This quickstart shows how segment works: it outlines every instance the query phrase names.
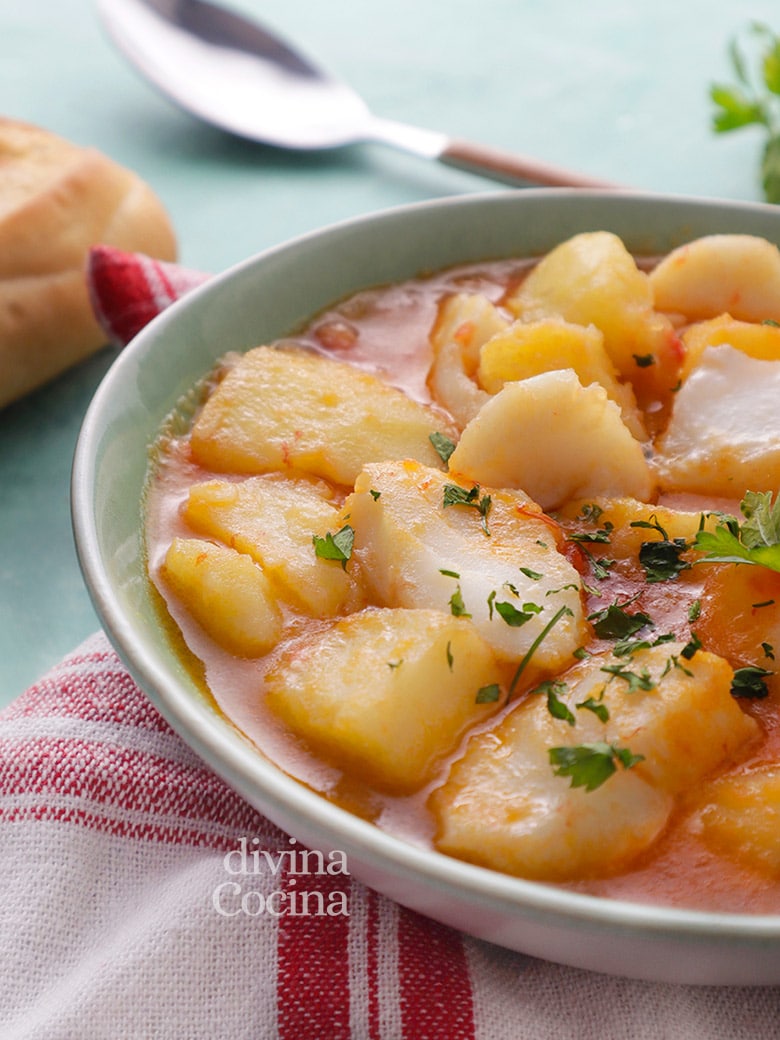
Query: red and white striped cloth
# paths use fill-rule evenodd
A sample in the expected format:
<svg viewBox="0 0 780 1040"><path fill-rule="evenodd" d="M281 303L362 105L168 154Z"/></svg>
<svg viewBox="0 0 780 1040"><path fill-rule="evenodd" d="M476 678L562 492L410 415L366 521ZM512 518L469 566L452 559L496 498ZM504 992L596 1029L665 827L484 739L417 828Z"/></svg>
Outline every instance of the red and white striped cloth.
<svg viewBox="0 0 780 1040"><path fill-rule="evenodd" d="M780 988L722 988L678 987L600 976L511 953L449 930L394 904L340 873L306 875L307 892L346 899L349 915L292 915L267 912L301 887L290 852L293 843L216 777L172 731L134 684L102 633L97 633L0 714L0 1040L202 1040L276 1037L293 1040L429 1040L544 1040L562 1037L598 1040L628 1037L741 1040L776 1037L780 1028ZM108 334L118 343L202 276L111 249L98 249L90 267L90 289ZM263 850L254 860L240 850Z"/></svg>

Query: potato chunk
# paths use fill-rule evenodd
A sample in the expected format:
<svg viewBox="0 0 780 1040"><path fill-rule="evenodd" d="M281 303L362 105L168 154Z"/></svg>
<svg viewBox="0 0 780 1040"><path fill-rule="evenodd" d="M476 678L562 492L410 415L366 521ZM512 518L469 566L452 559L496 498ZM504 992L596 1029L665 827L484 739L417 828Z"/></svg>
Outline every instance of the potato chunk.
<svg viewBox="0 0 780 1040"><path fill-rule="evenodd" d="M780 398L780 361L758 360L727 345L706 347L699 363L678 392L669 425L657 442L654 463L659 485L664 490L683 491L739 499L748 491L780 488L780 413L776 404Z"/></svg>
<svg viewBox="0 0 780 1040"><path fill-rule="evenodd" d="M655 311L651 284L617 235L604 231L579 234L557 246L542 259L508 301L509 308L526 322L556 317L581 325L594 325L602 331L607 352L620 375L633 383L643 398L667 393L676 383L681 354L674 329L668 317Z"/></svg>
<svg viewBox="0 0 780 1040"><path fill-rule="evenodd" d="M247 658L262 656L275 645L281 635L282 619L272 589L261 568L248 556L228 547L199 539L175 538L167 552L161 570L162 579L184 604L191 615L216 643L230 653Z"/></svg>
<svg viewBox="0 0 780 1040"><path fill-rule="evenodd" d="M470 505L445 505L445 490L457 486L444 474L410 461L369 465L356 482L355 492L344 505L355 531L355 555L360 563L363 580L381 604L393 607L427 607L449 613L456 609L469 614L481 635L504 660L518 661L526 654L559 608L566 610L538 648L533 660L539 668L557 669L571 662L572 653L586 638L578 572L556 548L557 528L521 493L481 487ZM483 519L477 506L489 498L489 510Z"/></svg>
<svg viewBox="0 0 780 1040"><path fill-rule="evenodd" d="M764 766L749 773L718 778L704 789L692 818L694 825L708 846L719 855L735 860L755 870L775 878L780 877L780 768L776 766Z"/></svg>
<svg viewBox="0 0 780 1040"><path fill-rule="evenodd" d="M445 417L354 366L303 350L257 347L241 357L212 394L193 426L191 441L193 456L198 463L214 471L256 474L275 470L311 474L350 486L365 462L411 456L433 466L441 461L429 442L429 435L436 431L455 436Z"/></svg>
<svg viewBox="0 0 780 1040"><path fill-rule="evenodd" d="M759 322L767 319L780 320L780 252L776 246L759 237L739 234L722 234L701 237L669 253L649 275L656 308L666 312L681 314L690 321L716 317L725 312L740 320Z"/></svg>
<svg viewBox="0 0 780 1040"><path fill-rule="evenodd" d="M572 370L547 372L516 383L509 383L487 403L464 431L449 461L450 470L467 479L495 487L521 488L545 509L557 507L570 498L602 495L624 495L642 499L650 498L654 485L641 446L623 423L618 408L598 383L584 388Z"/></svg>
<svg viewBox="0 0 780 1040"><path fill-rule="evenodd" d="M468 621L434 611L369 608L337 622L320 634L309 635L287 649L266 676L267 705L299 737L318 752L332 758L339 766L381 787L397 791L412 791L429 779L442 756L452 752L467 727L497 710L498 700L477 700L480 689L500 683L500 673L492 652Z"/></svg>
<svg viewBox="0 0 780 1040"><path fill-rule="evenodd" d="M544 691L532 694L493 728L471 737L464 756L453 765L448 780L429 800L439 827L435 845L444 852L506 872L537 879L561 880L608 874L624 868L657 838L674 808L677 795L738 754L757 732L756 723L742 712L730 694L731 667L719 657L700 651L678 668L682 644L670 643L637 652L629 659L593 656L562 677L567 685L558 687L559 697L576 721L572 725L550 713ZM572 787L567 776L555 774L549 750L588 746L603 757L616 748L644 758L628 768L613 760L615 772L589 791L587 783ZM608 709L606 722L584 707L586 703ZM604 667L616 666L626 674L604 673Z"/></svg>
<svg viewBox="0 0 780 1040"><path fill-rule="evenodd" d="M631 386L618 381L616 370L605 350L603 334L594 326L582 326L554 319L532 322L516 322L507 329L493 336L482 346L479 359L478 380L491 395L500 391L507 381L519 381L544 372L566 369L574 370L583 386L598 383L604 388L609 398L620 407L623 420L633 435L639 439L645 439L646 435Z"/></svg>
<svg viewBox="0 0 780 1040"><path fill-rule="evenodd" d="M480 348L490 337L506 328L509 323L496 306L482 294L457 293L446 298L440 306L438 317L431 335L434 358L429 377L429 386L434 397L456 420L462 429L489 397L474 379L479 360Z"/></svg>
<svg viewBox="0 0 780 1040"><path fill-rule="evenodd" d="M325 496L329 493L323 484L272 476L258 476L236 482L215 480L193 485L183 510L184 519L194 531L220 540L246 554L259 563L281 597L307 612L320 617L332 616L340 611L354 593L352 579L337 562L319 559L314 550L313 535L324 537L328 531L335 533L340 527L338 510Z"/></svg>

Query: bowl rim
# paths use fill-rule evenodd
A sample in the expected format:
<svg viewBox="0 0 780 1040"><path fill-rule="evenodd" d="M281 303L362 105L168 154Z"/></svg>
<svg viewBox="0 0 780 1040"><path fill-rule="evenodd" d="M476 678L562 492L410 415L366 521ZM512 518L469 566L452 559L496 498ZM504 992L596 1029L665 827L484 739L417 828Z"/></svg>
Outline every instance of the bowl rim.
<svg viewBox="0 0 780 1040"><path fill-rule="evenodd" d="M77 441L71 477L71 517L78 561L92 602L114 648L136 682L179 735L232 787L256 807L258 784L263 790L262 810L272 817L277 809L305 829L337 836L337 848L351 850L380 871L386 868L456 897L465 891L470 901L502 911L519 911L564 923L595 925L611 930L694 939L780 940L780 914L757 914L691 910L588 894L500 873L412 844L326 800L264 758L238 732L176 682L157 659L150 659L139 644L132 623L120 608L102 556L92 505L97 477L96 448L108 414L121 398L120 390L139 357L149 353L186 310L218 294L236 278L263 266L268 260L345 229L411 217L422 210L485 206L509 197L523 207L541 198L614 199L642 204L762 214L772 209L763 203L646 192L540 188L452 196L395 206L329 224L258 252L194 288L153 319L117 357L102 380L88 408Z"/></svg>

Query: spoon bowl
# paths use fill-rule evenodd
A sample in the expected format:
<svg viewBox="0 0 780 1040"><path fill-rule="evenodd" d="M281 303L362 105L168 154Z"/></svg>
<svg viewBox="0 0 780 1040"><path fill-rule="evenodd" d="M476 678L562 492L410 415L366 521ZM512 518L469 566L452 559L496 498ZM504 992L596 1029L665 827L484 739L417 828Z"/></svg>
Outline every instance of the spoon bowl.
<svg viewBox="0 0 780 1040"><path fill-rule="evenodd" d="M109 36L124 55L156 87L188 112L237 136L287 149L313 151L366 142L385 143L423 158L433 159L505 182L593 188L616 186L524 157L452 138L444 133L377 117L351 87L334 77L259 22L204 0L98 0L98 12Z"/></svg>

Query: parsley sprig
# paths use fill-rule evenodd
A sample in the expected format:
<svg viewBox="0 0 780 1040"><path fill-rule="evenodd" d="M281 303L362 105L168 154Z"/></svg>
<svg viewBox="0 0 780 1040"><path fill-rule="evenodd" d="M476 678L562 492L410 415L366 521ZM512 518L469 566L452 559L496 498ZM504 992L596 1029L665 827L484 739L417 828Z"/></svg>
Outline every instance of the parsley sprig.
<svg viewBox="0 0 780 1040"><path fill-rule="evenodd" d="M708 514L719 519L714 531L698 531L692 547L704 553L704 560L759 565L780 573L780 495L773 503L771 492L756 492L748 491L739 506L744 518L742 523L735 517L720 513Z"/></svg>
<svg viewBox="0 0 780 1040"><path fill-rule="evenodd" d="M774 203L780 202L780 38L765 23L753 22L741 33L730 41L728 56L737 82L731 85L716 83L710 86L710 98L715 106L711 128L717 133L725 133L753 125L765 128L766 137L761 157L761 178L766 201Z"/></svg>

